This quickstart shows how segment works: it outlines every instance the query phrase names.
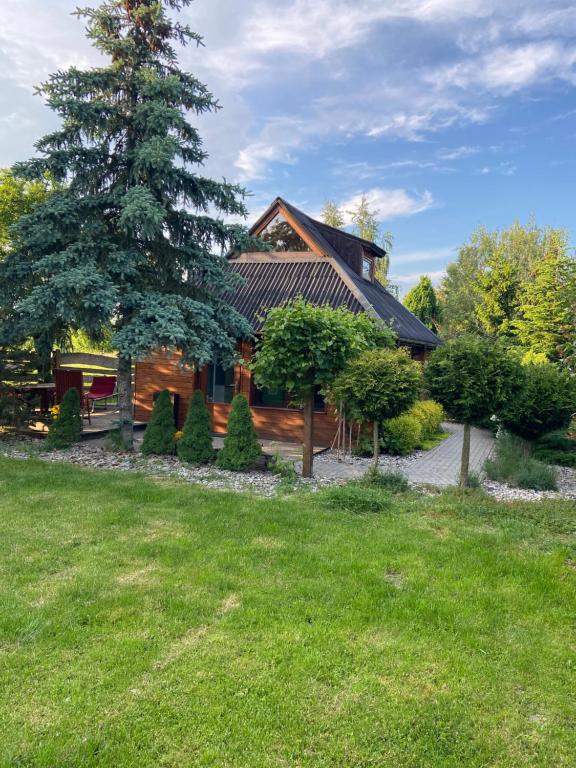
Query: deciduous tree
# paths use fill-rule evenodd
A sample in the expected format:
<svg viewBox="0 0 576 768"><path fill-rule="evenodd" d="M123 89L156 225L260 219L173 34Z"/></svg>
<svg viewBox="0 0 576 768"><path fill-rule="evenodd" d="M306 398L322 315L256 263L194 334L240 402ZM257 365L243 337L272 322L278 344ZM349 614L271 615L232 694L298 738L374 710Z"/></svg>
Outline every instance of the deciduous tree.
<svg viewBox="0 0 576 768"><path fill-rule="evenodd" d="M365 349L377 346L390 346L394 344L394 335L390 329L374 322L365 314L356 315L345 309L333 309L328 306L315 306L300 298L284 306L271 309L265 319L261 339L258 343L252 367L256 384L260 386L287 389L304 407L304 436L303 475L311 478L313 466L314 396L315 388L326 389L350 359Z"/></svg>
<svg viewBox="0 0 576 768"><path fill-rule="evenodd" d="M431 396L443 406L449 416L464 424L460 477L460 487L468 486L470 448L470 431L471 425L501 411L513 398L520 389L520 364L516 357L499 344L490 339L474 336L460 336L433 351L425 370L425 382Z"/></svg>
<svg viewBox="0 0 576 768"><path fill-rule="evenodd" d="M331 397L336 404L342 402L349 417L357 422L373 422L373 459L372 472L377 473L380 447L379 442L379 425L382 421L396 417L416 403L421 387L421 369L417 362L412 361L404 350L381 349L371 349L365 351L350 361L337 377L330 388Z"/></svg>

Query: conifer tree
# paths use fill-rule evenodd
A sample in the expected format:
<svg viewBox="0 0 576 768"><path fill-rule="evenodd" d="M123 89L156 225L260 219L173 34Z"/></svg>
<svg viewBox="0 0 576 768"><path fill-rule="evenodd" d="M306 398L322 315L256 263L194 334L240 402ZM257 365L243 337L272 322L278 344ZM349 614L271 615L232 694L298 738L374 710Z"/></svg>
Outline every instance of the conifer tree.
<svg viewBox="0 0 576 768"><path fill-rule="evenodd" d="M329 226L336 228L341 228L344 226L345 222L343 213L334 201L328 200L324 205L321 217L323 222Z"/></svg>
<svg viewBox="0 0 576 768"><path fill-rule="evenodd" d="M82 418L80 410L80 396L77 389L74 387L67 390L64 394L58 415L51 425L48 433L47 444L50 448L57 449L65 449L70 447L75 443L80 441L82 430Z"/></svg>
<svg viewBox="0 0 576 768"><path fill-rule="evenodd" d="M175 445L175 433L176 429L174 415L174 409L169 390L162 390L156 399L151 417L145 431L141 449L142 453L149 455L170 455L174 453Z"/></svg>
<svg viewBox="0 0 576 768"><path fill-rule="evenodd" d="M404 299L403 304L430 329L436 332L440 319L440 305L430 278L427 276L422 276L416 286L410 290Z"/></svg>
<svg viewBox="0 0 576 768"><path fill-rule="evenodd" d="M78 15L87 19L87 36L109 62L87 71L75 67L53 74L40 90L62 121L61 127L36 143L39 156L15 167L16 173L31 180L49 176L66 184L19 221L16 234L17 246L0 267L0 281L17 282L30 273L37 278L34 288L17 299L18 312L32 327L39 316L47 324L65 321L68 326L96 334L113 323L115 330L112 342L119 355L118 388L122 439L132 445L132 362L157 348L181 350L183 362L201 366L215 358L228 365L235 355L235 339L251 333L247 322L223 298L238 282L223 256L230 248L255 247L243 227L212 218L211 214L246 216L241 187L199 176L194 167L202 165L206 157L198 131L186 119L218 109L212 94L194 76L179 69L174 45L201 42L200 37L174 17L191 0L106 0L96 8L78 9Z"/></svg>
<svg viewBox="0 0 576 768"><path fill-rule="evenodd" d="M213 444L210 426L210 416L201 390L195 389L187 413L182 436L177 443L177 452L180 460L194 464L208 464L213 460L214 456Z"/></svg>
<svg viewBox="0 0 576 768"><path fill-rule="evenodd" d="M224 447L218 452L217 464L220 468L238 471L247 470L254 466L257 459L261 454L262 449L257 439L248 402L245 396L237 394L232 401L227 427L227 434L224 440Z"/></svg>
<svg viewBox="0 0 576 768"><path fill-rule="evenodd" d="M520 301L519 316L515 323L516 336L521 344L534 352L542 352L551 360L563 360L570 357L576 341L576 260L566 254L566 242L560 238L550 249L546 256L534 265L531 279L524 285Z"/></svg>

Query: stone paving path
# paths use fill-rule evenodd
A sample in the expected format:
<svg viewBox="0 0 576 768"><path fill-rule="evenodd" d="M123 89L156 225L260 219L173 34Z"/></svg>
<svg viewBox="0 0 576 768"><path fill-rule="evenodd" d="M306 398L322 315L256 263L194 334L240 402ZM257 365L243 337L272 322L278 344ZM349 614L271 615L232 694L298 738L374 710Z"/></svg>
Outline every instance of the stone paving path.
<svg viewBox="0 0 576 768"><path fill-rule="evenodd" d="M446 422L442 427L452 435L431 450L425 453L405 468L404 473L410 482L422 484L428 484L440 487L454 485L458 482L462 442L463 425ZM488 431L472 427L471 433L470 472L480 473L494 446L494 436Z"/></svg>
<svg viewBox="0 0 576 768"><path fill-rule="evenodd" d="M380 466L382 471L398 471L405 475L412 484L424 484L440 487L445 487L457 484L459 476L463 426L459 424L443 423L443 429L451 435L434 448L415 457L381 457ZM348 462L338 462L327 457L321 456L314 461L314 476L320 479L353 479L361 476L367 471L371 460ZM472 427L471 436L470 471L479 474L494 445L494 438L490 432Z"/></svg>

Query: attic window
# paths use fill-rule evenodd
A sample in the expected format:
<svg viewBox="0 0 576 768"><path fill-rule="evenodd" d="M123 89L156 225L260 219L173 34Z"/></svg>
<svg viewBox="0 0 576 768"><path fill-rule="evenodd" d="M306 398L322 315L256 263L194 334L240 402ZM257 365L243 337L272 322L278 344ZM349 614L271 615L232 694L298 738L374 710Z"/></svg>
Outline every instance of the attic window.
<svg viewBox="0 0 576 768"><path fill-rule="evenodd" d="M372 259L364 257L362 260L362 277L367 280L372 280Z"/></svg>
<svg viewBox="0 0 576 768"><path fill-rule="evenodd" d="M273 250L281 252L309 252L310 248L279 212L267 225L260 234L260 238L265 241L273 244Z"/></svg>

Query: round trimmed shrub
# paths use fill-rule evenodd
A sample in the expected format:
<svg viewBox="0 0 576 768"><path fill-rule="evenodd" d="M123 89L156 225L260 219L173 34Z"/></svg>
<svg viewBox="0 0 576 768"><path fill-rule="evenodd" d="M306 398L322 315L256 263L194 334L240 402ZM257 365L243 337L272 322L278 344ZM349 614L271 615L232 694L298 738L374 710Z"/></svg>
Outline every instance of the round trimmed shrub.
<svg viewBox="0 0 576 768"><path fill-rule="evenodd" d="M80 441L82 430L82 419L80 409L80 397L77 388L71 388L66 391L63 397L58 416L50 426L47 441L48 447L54 449L65 449Z"/></svg>
<svg viewBox="0 0 576 768"><path fill-rule="evenodd" d="M426 400L415 403L409 410L408 414L415 417L419 422L421 426L421 440L427 440L435 436L440 430L442 422L445 417L444 411L441 405L433 400Z"/></svg>
<svg viewBox="0 0 576 768"><path fill-rule="evenodd" d="M408 412L383 422L381 444L385 453L396 455L406 455L414 452L420 443L422 438L422 428L418 419Z"/></svg>
<svg viewBox="0 0 576 768"><path fill-rule="evenodd" d="M208 464L212 462L215 454L213 444L210 421L210 415L206 406L202 390L196 389L193 394L187 413L182 435L177 444L177 453L180 460L193 464Z"/></svg>
<svg viewBox="0 0 576 768"><path fill-rule="evenodd" d="M247 399L242 394L238 394L233 398L227 426L227 434L224 440L224 446L218 453L216 462L218 467L229 470L240 471L251 469L263 451L258 441Z"/></svg>
<svg viewBox="0 0 576 768"><path fill-rule="evenodd" d="M169 390L163 390L156 399L150 420L146 428L141 449L142 453L149 455L173 455L175 448L175 429L174 410Z"/></svg>

